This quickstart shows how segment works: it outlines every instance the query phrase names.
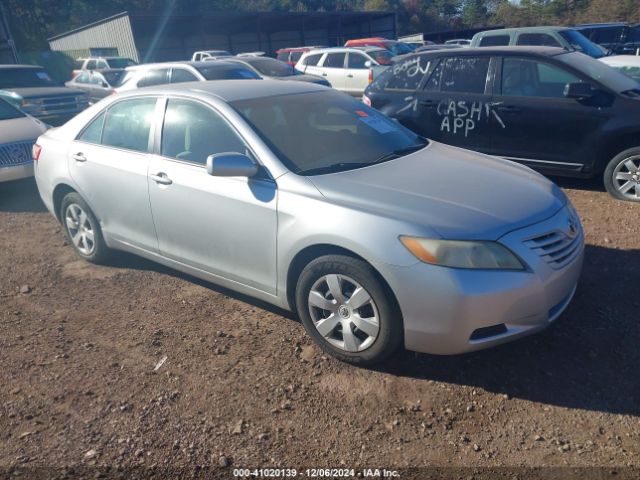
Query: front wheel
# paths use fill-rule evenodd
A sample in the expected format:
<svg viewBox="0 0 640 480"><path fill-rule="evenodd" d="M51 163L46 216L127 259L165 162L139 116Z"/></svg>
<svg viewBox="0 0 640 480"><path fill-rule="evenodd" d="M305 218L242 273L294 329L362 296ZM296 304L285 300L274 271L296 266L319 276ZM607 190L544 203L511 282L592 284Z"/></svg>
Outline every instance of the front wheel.
<svg viewBox="0 0 640 480"><path fill-rule="evenodd" d="M394 352L402 343L402 321L395 305L373 269L364 261L340 255L327 255L312 261L303 271L298 281L296 291L296 304L299 316L308 333L323 350L342 361L363 366L380 362Z"/></svg>
<svg viewBox="0 0 640 480"><path fill-rule="evenodd" d="M622 200L640 202L640 146L626 150L612 159L607 166L604 173L604 183L607 190L613 197Z"/></svg>

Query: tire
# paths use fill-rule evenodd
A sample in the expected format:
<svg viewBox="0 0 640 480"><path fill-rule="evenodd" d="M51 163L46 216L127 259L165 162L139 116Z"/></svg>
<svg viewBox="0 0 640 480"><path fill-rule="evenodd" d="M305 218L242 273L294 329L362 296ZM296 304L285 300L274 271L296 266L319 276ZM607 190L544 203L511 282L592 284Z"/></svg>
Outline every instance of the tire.
<svg viewBox="0 0 640 480"><path fill-rule="evenodd" d="M604 174L604 185L609 194L620 200L640 202L640 147L634 147L620 153L611 160L605 169Z"/></svg>
<svg viewBox="0 0 640 480"><path fill-rule="evenodd" d="M110 252L104 240L99 223L91 210L79 194L75 192L71 192L66 195L61 202L60 213L60 217L65 234L69 242L80 257L92 263L98 264L102 264L106 262Z"/></svg>
<svg viewBox="0 0 640 480"><path fill-rule="evenodd" d="M296 306L298 314L309 335L324 351L342 361L356 365L365 366L381 362L399 348L403 339L403 328L401 316L395 303L371 266L362 260L340 255L328 255L313 260L303 269L296 286Z"/></svg>

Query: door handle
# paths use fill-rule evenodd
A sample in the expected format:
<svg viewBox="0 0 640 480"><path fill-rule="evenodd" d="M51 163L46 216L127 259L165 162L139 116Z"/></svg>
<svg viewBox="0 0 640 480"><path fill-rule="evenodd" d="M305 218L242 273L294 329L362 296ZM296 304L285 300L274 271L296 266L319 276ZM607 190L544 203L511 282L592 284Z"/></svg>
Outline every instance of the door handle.
<svg viewBox="0 0 640 480"><path fill-rule="evenodd" d="M351 74L347 74L348 79L349 78L353 78L353 75Z"/></svg>
<svg viewBox="0 0 640 480"><path fill-rule="evenodd" d="M423 106L428 107L432 107L436 106L436 102L432 100L419 100L418 103Z"/></svg>
<svg viewBox="0 0 640 480"><path fill-rule="evenodd" d="M505 106L500 106L496 109L500 112L508 114L517 114L522 112L522 110L518 107L511 105L503 105Z"/></svg>
<svg viewBox="0 0 640 480"><path fill-rule="evenodd" d="M82 152L77 152L79 153L72 154L72 158L77 162L85 162L88 160Z"/></svg>
<svg viewBox="0 0 640 480"><path fill-rule="evenodd" d="M322 76L326 77L327 75L328 74L324 72L323 71Z"/></svg>
<svg viewBox="0 0 640 480"><path fill-rule="evenodd" d="M172 184L172 180L168 178L167 174L163 172L158 172L160 173L150 175L150 178L157 183L163 185L168 185Z"/></svg>

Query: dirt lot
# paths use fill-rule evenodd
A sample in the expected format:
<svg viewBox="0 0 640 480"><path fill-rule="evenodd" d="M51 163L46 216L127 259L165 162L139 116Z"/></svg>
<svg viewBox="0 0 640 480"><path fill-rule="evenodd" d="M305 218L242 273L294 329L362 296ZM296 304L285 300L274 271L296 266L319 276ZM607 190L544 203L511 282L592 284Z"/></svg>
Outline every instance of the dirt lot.
<svg viewBox="0 0 640 480"><path fill-rule="evenodd" d="M496 470L500 467L563 466L598 467L602 478L623 478L640 465L640 205L614 201L597 187L578 182L562 182L584 221L588 241L585 269L575 300L552 328L542 334L495 349L457 357L436 357L402 352L379 369L358 369L323 356L310 342L294 316L132 256L119 255L109 267L96 267L77 259L54 219L43 208L32 180L0 186L0 475L32 474L56 466L55 475L77 473L82 466L106 466L121 473L133 466L157 467L141 472L167 473L163 468L171 465L174 477L197 474L199 466L209 467L208 476L231 478L233 467L456 467L487 466L508 478L532 478L534 470ZM443 470L461 479L489 470ZM421 470L418 476L424 478L433 470ZM153 370L166 355L164 364Z"/></svg>

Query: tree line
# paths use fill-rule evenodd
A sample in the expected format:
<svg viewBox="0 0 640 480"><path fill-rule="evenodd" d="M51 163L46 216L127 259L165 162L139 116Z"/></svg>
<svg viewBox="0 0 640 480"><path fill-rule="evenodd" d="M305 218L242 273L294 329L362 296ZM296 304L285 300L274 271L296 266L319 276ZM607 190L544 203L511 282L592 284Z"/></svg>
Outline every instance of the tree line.
<svg viewBox="0 0 640 480"><path fill-rule="evenodd" d="M580 23L616 21L640 22L640 0L523 0L513 2L508 0L167 0L0 0L4 4L10 26L19 49L25 51L47 49L47 38L123 11L150 13L161 13L171 6L176 13L190 13L220 10L243 11L391 11L397 14L399 34L404 34L469 28L493 25L516 26L543 25L568 25Z"/></svg>

